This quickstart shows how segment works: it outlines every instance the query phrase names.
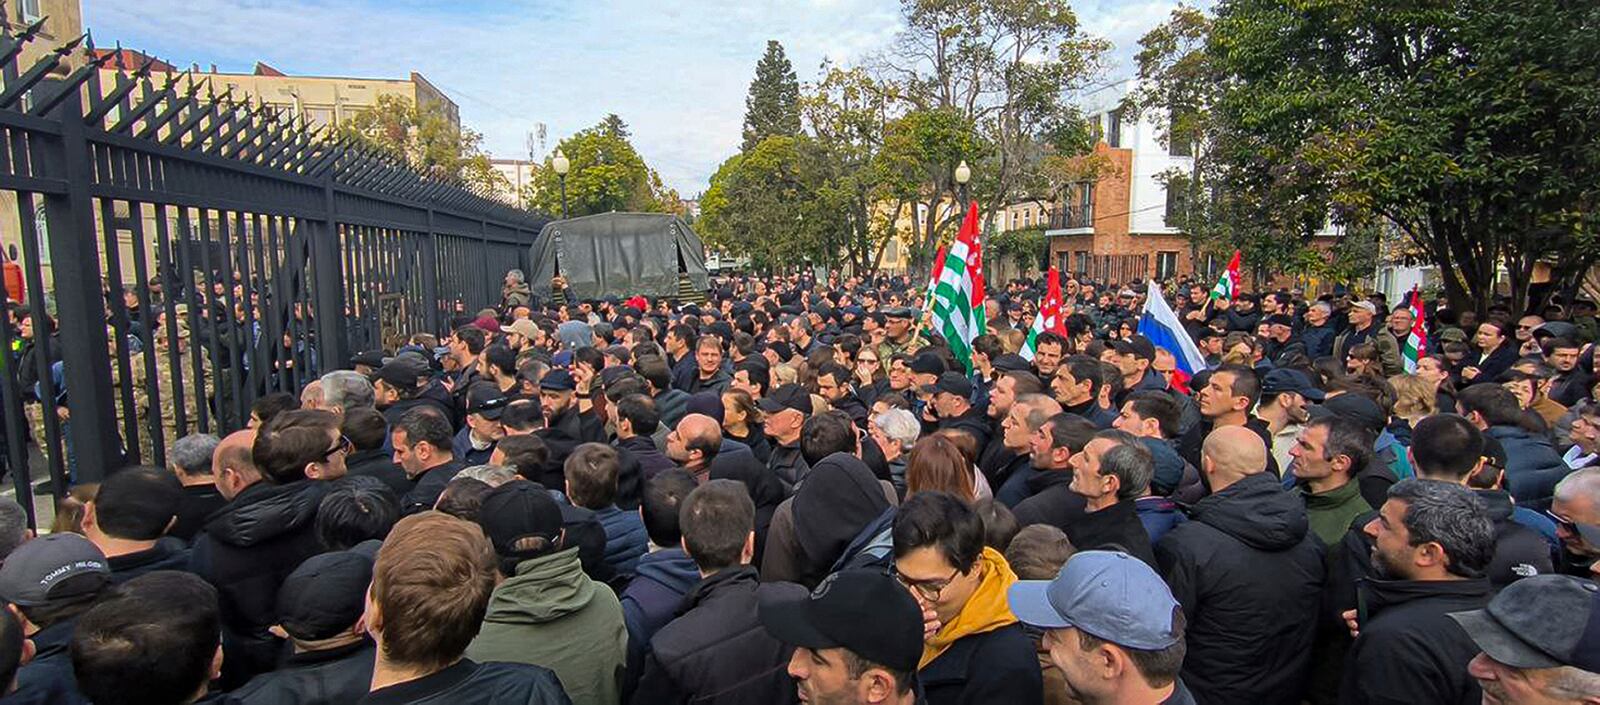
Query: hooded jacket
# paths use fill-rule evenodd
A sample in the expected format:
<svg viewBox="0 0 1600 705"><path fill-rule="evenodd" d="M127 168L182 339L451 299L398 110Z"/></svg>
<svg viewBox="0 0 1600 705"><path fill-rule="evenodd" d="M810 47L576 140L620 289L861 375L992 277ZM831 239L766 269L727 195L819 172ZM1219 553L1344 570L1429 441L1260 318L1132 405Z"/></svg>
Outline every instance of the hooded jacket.
<svg viewBox="0 0 1600 705"><path fill-rule="evenodd" d="M400 505L403 516L431 509L448 484L464 467L459 460L453 458L425 470L415 478L409 491L401 497Z"/></svg>
<svg viewBox="0 0 1600 705"><path fill-rule="evenodd" d="M1542 511L1549 508L1554 492L1555 485L1571 471L1547 439L1515 426L1492 426L1485 432L1500 442L1506 453L1505 487L1518 504Z"/></svg>
<svg viewBox="0 0 1600 705"><path fill-rule="evenodd" d="M844 452L836 452L820 460L807 476L807 481L795 495L792 507L795 538L803 571L797 581L808 586L815 586L829 573L846 548L868 524L879 518L890 505L881 484L861 460Z"/></svg>
<svg viewBox="0 0 1600 705"><path fill-rule="evenodd" d="M594 511L595 518L599 521L605 532L605 562L620 576L631 577L637 569L638 562L648 549L648 537L638 511L624 511L614 504Z"/></svg>
<svg viewBox="0 0 1600 705"><path fill-rule="evenodd" d="M266 631L277 622L277 593L284 579L304 560L322 551L314 526L317 509L326 490L325 482L302 480L283 485L258 482L242 490L230 503L212 515L192 548L190 570L217 588L222 621L225 656L223 681L230 687L238 687L254 675L273 669L281 641Z"/></svg>
<svg viewBox="0 0 1600 705"><path fill-rule="evenodd" d="M1447 613L1482 609L1493 594L1487 578L1467 580L1437 581L1391 581L1363 580L1358 588L1365 597L1366 614L1357 637L1345 662L1339 702L1344 705L1373 705L1395 703L1429 703L1445 705L1476 705L1483 697L1477 681L1467 673L1467 664L1480 651L1477 645Z"/></svg>
<svg viewBox="0 0 1600 705"><path fill-rule="evenodd" d="M1143 561L1153 569L1159 570L1151 546L1149 535L1139 517L1135 499L1121 501L1097 511L1090 512L1086 510L1084 514L1066 524L1064 531L1076 550L1119 550Z"/></svg>
<svg viewBox="0 0 1600 705"><path fill-rule="evenodd" d="M1136 499L1134 503L1138 517L1149 537L1149 542L1152 548L1173 528L1187 521L1187 517L1174 501L1165 497L1147 496Z"/></svg>
<svg viewBox="0 0 1600 705"><path fill-rule="evenodd" d="M1172 529L1154 548L1167 583L1188 617L1189 648L1181 676L1199 703L1250 703L1260 705L1297 705L1310 661L1319 591L1324 575L1322 547L1311 533L1304 505L1268 473L1255 473L1203 499L1195 505L1189 521Z"/></svg>
<svg viewBox="0 0 1600 705"><path fill-rule="evenodd" d="M240 705L275 705L286 703L297 705L339 705L358 701L369 692L375 658L375 645L368 639L336 649L298 653L288 658L280 669L256 677L242 688L229 694Z"/></svg>
<svg viewBox="0 0 1600 705"><path fill-rule="evenodd" d="M628 634L627 671L635 682L642 669L647 646L655 634L675 617L684 597L701 579L697 566L682 548L673 547L646 554L640 559L635 576L621 596L620 601Z"/></svg>
<svg viewBox="0 0 1600 705"><path fill-rule="evenodd" d="M786 671L792 649L769 634L758 618L759 603L766 599L794 599L806 595L803 587L787 583L759 583L754 567L739 566L723 569L705 578L685 597L678 617L657 632L651 642L640 683L632 702L641 705L666 705L692 702L705 705L784 704L797 702L796 689Z"/></svg>
<svg viewBox="0 0 1600 705"><path fill-rule="evenodd" d="M619 702L626 658L627 636L620 604L613 592L584 574L576 548L520 562L515 573L494 590L479 634L468 647L465 656L477 661L499 661L539 665L553 670L573 703L611 704Z"/></svg>
<svg viewBox="0 0 1600 705"><path fill-rule="evenodd" d="M1004 558L993 548L985 547L977 562L984 571L979 585L957 616L943 626L925 645L918 674L928 705L977 705L981 703L1041 703L1043 696L1042 675L1035 654L1035 644L1010 611L1007 601L1007 590L1017 579Z"/></svg>

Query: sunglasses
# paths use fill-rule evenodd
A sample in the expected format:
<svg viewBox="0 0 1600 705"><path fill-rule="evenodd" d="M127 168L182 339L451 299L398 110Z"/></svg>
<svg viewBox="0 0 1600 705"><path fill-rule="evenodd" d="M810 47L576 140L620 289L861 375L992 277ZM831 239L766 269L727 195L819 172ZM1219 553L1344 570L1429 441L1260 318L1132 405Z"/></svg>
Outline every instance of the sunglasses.
<svg viewBox="0 0 1600 705"><path fill-rule="evenodd" d="M1565 529L1568 533L1580 537L1584 542L1594 546L1600 546L1600 525L1578 523L1557 514L1551 510L1545 510L1545 514L1561 528Z"/></svg>
<svg viewBox="0 0 1600 705"><path fill-rule="evenodd" d="M347 454L353 450L353 442L345 436L341 434L333 446L326 451L321 457L323 461L326 461L334 455L340 453Z"/></svg>

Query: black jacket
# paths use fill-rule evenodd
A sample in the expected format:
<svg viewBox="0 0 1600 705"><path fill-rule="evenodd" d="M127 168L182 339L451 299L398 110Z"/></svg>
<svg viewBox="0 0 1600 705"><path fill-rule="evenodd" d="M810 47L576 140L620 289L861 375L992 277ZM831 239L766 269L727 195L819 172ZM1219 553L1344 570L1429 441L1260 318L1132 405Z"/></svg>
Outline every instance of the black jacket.
<svg viewBox="0 0 1600 705"><path fill-rule="evenodd" d="M1094 512L1086 512L1062 527L1075 550L1120 550L1144 561L1154 569L1159 570L1150 542L1148 533L1138 515L1134 499L1128 499Z"/></svg>
<svg viewBox="0 0 1600 705"><path fill-rule="evenodd" d="M1483 696L1477 681L1467 673L1467 664L1480 649L1448 613L1483 608L1493 594L1488 579L1452 581L1362 581L1360 588L1366 613L1360 624L1360 634L1346 658L1339 702L1344 705L1387 705L1393 703L1425 703L1445 705L1477 705Z"/></svg>
<svg viewBox="0 0 1600 705"><path fill-rule="evenodd" d="M416 408L425 406L440 412L444 418L451 422L453 430L457 423L456 411L453 405L436 398L431 395L423 395L420 391L417 396L401 399L382 409L382 413L391 428L397 425L401 418L408 412Z"/></svg>
<svg viewBox="0 0 1600 705"><path fill-rule="evenodd" d="M1514 520L1515 507L1509 493L1499 490L1474 490L1475 494L1484 502L1488 510L1488 517L1495 527L1495 544L1494 553L1486 577L1497 590L1519 579L1535 574L1547 574L1555 572L1549 545L1538 532Z"/></svg>
<svg viewBox="0 0 1600 705"><path fill-rule="evenodd" d="M636 510L640 504L644 483L661 471L675 467L675 463L656 448L652 438L647 435L636 435L626 439L618 439L613 444L619 455L618 487L616 505L625 510Z"/></svg>
<svg viewBox="0 0 1600 705"><path fill-rule="evenodd" d="M1034 643L1018 622L998 629L958 639L941 654L918 671L918 681L923 688L926 705L976 705L990 703L1013 705L1037 705L1043 701L1043 683Z"/></svg>
<svg viewBox="0 0 1600 705"><path fill-rule="evenodd" d="M318 481L302 480L283 485L259 482L244 489L232 501L208 520L204 531L194 542L190 569L217 588L223 626L224 661L223 680L228 687L237 687L254 675L273 669L281 642L266 631L277 622L277 592L284 579L305 559L322 551L313 521L327 484Z"/></svg>
<svg viewBox="0 0 1600 705"><path fill-rule="evenodd" d="M364 641L331 650L300 653L290 656L278 670L260 675L230 695L240 705L340 705L357 702L369 692L375 656L375 645L370 641Z"/></svg>
<svg viewBox="0 0 1600 705"><path fill-rule="evenodd" d="M602 424L591 414L580 414L575 405L564 412L548 419L546 427L534 433L545 443L549 452L536 480L547 487L565 493L564 464L568 456L582 443L591 442L604 443L608 441Z"/></svg>
<svg viewBox="0 0 1600 705"><path fill-rule="evenodd" d="M1013 468L1010 464L1019 456L1004 446L1003 433L996 425L991 425L990 441L980 449L978 463L979 470L984 474L991 488L997 491L1005 482Z"/></svg>
<svg viewBox="0 0 1600 705"><path fill-rule="evenodd" d="M793 494L796 485L803 481L805 475L809 470L809 466L803 457L799 445L796 443L792 445L776 444L772 448L767 465L769 471L779 479L785 494Z"/></svg>
<svg viewBox="0 0 1600 705"><path fill-rule="evenodd" d="M1079 519L1086 511L1086 499L1069 489L1072 476L1071 470L1057 470L1037 471L1026 480L1028 497L1013 507L1013 513L1020 527L1035 524L1048 524L1066 531L1066 527ZM1019 475L1012 478L1014 483Z"/></svg>
<svg viewBox="0 0 1600 705"><path fill-rule="evenodd" d="M642 676L633 703L644 705L696 702L705 704L792 703L797 700L796 688L786 671L792 648L772 637L761 624L757 611L762 597L805 595L803 587L789 583L759 583L756 569L747 565L722 570L704 579L686 595L679 616L652 637Z"/></svg>
<svg viewBox="0 0 1600 705"><path fill-rule="evenodd" d="M33 659L18 669L16 676L17 691L0 699L5 705L88 705L89 700L79 692L70 653L70 646L77 619L73 618L55 623L38 631L31 637L36 649Z"/></svg>
<svg viewBox="0 0 1600 705"><path fill-rule="evenodd" d="M759 426L752 428L749 436L736 436L724 431L724 437L741 443L748 447L756 459L763 465L768 464L772 451L772 445L769 439L762 431Z"/></svg>
<svg viewBox="0 0 1600 705"><path fill-rule="evenodd" d="M870 413L868 407L856 393L847 389L843 397L837 401L831 403L832 408L843 412L850 417L853 423L860 428L865 429L867 425L868 417Z"/></svg>
<svg viewBox="0 0 1600 705"><path fill-rule="evenodd" d="M975 452L982 451L989 442L992 431L992 427L985 411L977 407L972 407L967 412L955 417L941 419L939 425L941 430L953 430L965 433L973 438Z"/></svg>
<svg viewBox="0 0 1600 705"><path fill-rule="evenodd" d="M208 517L227 503L214 484L186 485L176 511L176 521L167 535L179 538L186 542L192 542L203 527Z"/></svg>
<svg viewBox="0 0 1600 705"><path fill-rule="evenodd" d="M402 468L394 464L391 453L385 452L382 448L353 452L346 459L347 474L355 476L371 476L381 481L395 493L396 498L405 496L413 487Z"/></svg>
<svg viewBox="0 0 1600 705"><path fill-rule="evenodd" d="M141 575L158 570L188 570L191 560L191 550L183 541L174 537L163 537L151 548L143 551L107 558L107 564L111 571L112 584L121 584Z"/></svg>
<svg viewBox="0 0 1600 705"><path fill-rule="evenodd" d="M402 514L407 515L432 509L446 486L464 467L458 460L453 459L424 470L410 485L410 489L401 497L400 503Z"/></svg>
<svg viewBox="0 0 1600 705"><path fill-rule="evenodd" d="M477 663L464 658L453 665L422 678L397 684L373 691L359 701L363 705L572 705L553 672L540 666L509 663Z"/></svg>
<svg viewBox="0 0 1600 705"><path fill-rule="evenodd" d="M1201 500L1193 508L1191 520L1171 530L1154 548L1168 585L1188 617L1188 649L1181 675L1199 703L1298 704L1310 659L1318 598L1324 574L1323 549L1311 531L1304 504L1268 472L1249 476Z"/></svg>

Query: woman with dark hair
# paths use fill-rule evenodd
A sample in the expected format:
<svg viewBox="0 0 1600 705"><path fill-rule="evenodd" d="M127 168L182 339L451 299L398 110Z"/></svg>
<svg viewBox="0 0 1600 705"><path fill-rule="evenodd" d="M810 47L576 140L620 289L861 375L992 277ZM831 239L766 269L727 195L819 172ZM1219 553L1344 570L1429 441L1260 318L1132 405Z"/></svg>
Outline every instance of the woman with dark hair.
<svg viewBox="0 0 1600 705"><path fill-rule="evenodd" d="M1456 413L1456 387L1450 374L1451 364L1441 355L1435 354L1419 358L1415 375L1431 385L1435 399L1435 413Z"/></svg>

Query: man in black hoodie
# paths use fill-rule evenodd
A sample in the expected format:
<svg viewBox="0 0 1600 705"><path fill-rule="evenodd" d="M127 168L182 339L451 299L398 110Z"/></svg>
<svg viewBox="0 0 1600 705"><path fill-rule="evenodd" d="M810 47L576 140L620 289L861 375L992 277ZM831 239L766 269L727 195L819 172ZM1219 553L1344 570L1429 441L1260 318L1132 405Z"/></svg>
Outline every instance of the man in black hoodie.
<svg viewBox="0 0 1600 705"><path fill-rule="evenodd" d="M1165 578L1189 619L1188 650L1181 676L1200 704L1251 703L1258 705L1297 705L1310 661L1318 597L1324 574L1323 550L1311 531L1303 504L1267 471L1268 455L1265 443L1256 432L1241 426L1225 426L1213 431L1203 444L1200 468L1214 492L1194 506L1191 520L1172 529L1154 548Z"/></svg>
<svg viewBox="0 0 1600 705"><path fill-rule="evenodd" d="M1493 591L1484 573L1494 548L1492 524L1484 516L1484 505L1466 488L1442 481L1409 479L1393 486L1379 514L1362 529L1374 542L1371 557L1373 566L1382 579L1362 581L1360 607L1344 615L1358 635L1345 663L1340 703L1355 705L1371 703L1472 703L1481 699L1481 689L1467 672L1467 665L1479 650L1467 633L1447 615L1452 612L1477 609L1487 603Z"/></svg>
<svg viewBox="0 0 1600 705"><path fill-rule="evenodd" d="M284 578L305 559L321 551L315 530L315 517L327 483L307 479L303 466L287 466L283 475L268 475L255 459L256 430L244 430L227 436L217 448L213 463L219 489L230 503L213 515L193 545L190 569L216 587L222 616L225 659L222 678L226 688L237 687L254 675L274 668L281 641L267 631L276 621L276 596Z"/></svg>

